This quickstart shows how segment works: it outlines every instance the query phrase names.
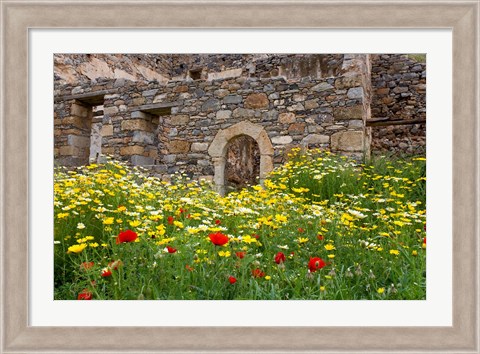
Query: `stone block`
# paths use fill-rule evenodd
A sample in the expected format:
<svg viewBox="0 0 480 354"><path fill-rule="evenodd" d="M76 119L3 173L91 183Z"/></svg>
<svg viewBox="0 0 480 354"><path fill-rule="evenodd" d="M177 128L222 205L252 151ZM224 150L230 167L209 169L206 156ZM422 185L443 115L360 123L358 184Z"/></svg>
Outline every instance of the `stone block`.
<svg viewBox="0 0 480 354"><path fill-rule="evenodd" d="M225 89L219 89L214 91L214 95L219 98L223 98L228 95L229 95L230 91Z"/></svg>
<svg viewBox="0 0 480 354"><path fill-rule="evenodd" d="M140 130L147 131L148 129L148 125L146 121L142 119L131 119L129 120L123 120L121 123L121 129L124 130Z"/></svg>
<svg viewBox="0 0 480 354"><path fill-rule="evenodd" d="M149 165L153 165L155 162L155 160L154 159L150 157L146 157L142 155L134 155L131 157L131 161L132 165L137 166Z"/></svg>
<svg viewBox="0 0 480 354"><path fill-rule="evenodd" d="M72 146L61 146L59 149L59 154L63 156L78 156L82 155L82 149L78 147Z"/></svg>
<svg viewBox="0 0 480 354"><path fill-rule="evenodd" d="M328 83L327 82L323 82L321 83L316 85L311 88L310 90L316 92L320 92L333 89L334 87Z"/></svg>
<svg viewBox="0 0 480 354"><path fill-rule="evenodd" d="M183 153L187 153L190 149L190 142L189 142L185 140L173 140L168 142L167 146L168 150L171 154Z"/></svg>
<svg viewBox="0 0 480 354"><path fill-rule="evenodd" d="M132 99L132 105L135 106L139 106L145 104L146 100L145 97L137 97Z"/></svg>
<svg viewBox="0 0 480 354"><path fill-rule="evenodd" d="M315 99L313 100L309 100L305 101L304 105L306 110L315 109L319 107L318 101Z"/></svg>
<svg viewBox="0 0 480 354"><path fill-rule="evenodd" d="M86 107L82 105L75 103L73 103L71 107L71 108L70 112L72 116L75 116L84 118L88 117L89 114L91 109L90 107Z"/></svg>
<svg viewBox="0 0 480 354"><path fill-rule="evenodd" d="M363 121L364 120L350 120L348 123L348 127L351 128L363 128L365 125Z"/></svg>
<svg viewBox="0 0 480 354"><path fill-rule="evenodd" d="M133 137L132 138L132 142L137 143L142 143L150 145L154 143L154 135L153 133L149 133L142 131L134 131Z"/></svg>
<svg viewBox="0 0 480 354"><path fill-rule="evenodd" d="M385 88L381 88L377 89L376 94L380 96L387 95L389 93L390 89L391 88L386 87Z"/></svg>
<svg viewBox="0 0 480 354"><path fill-rule="evenodd" d="M212 72L208 73L207 81L211 81L221 79L236 78L241 76L243 71L240 67L239 69L234 69L226 70L219 72Z"/></svg>
<svg viewBox="0 0 480 354"><path fill-rule="evenodd" d="M396 94L400 93L404 93L408 92L408 87L395 87L393 90L394 93Z"/></svg>
<svg viewBox="0 0 480 354"><path fill-rule="evenodd" d="M146 97L150 97L155 95L158 91L158 89L151 89L153 90L148 90L143 92L142 95L142 96Z"/></svg>
<svg viewBox="0 0 480 354"><path fill-rule="evenodd" d="M88 129L90 124L88 120L88 119L77 116L69 116L71 117L67 117L62 120L62 125L72 125L75 127L82 129Z"/></svg>
<svg viewBox="0 0 480 354"><path fill-rule="evenodd" d="M86 148L90 146L90 137L85 136L69 135L67 137L67 141L68 145L77 147L82 148Z"/></svg>
<svg viewBox="0 0 480 354"><path fill-rule="evenodd" d="M290 144L293 140L291 136L276 136L271 139L273 144L276 145L283 145Z"/></svg>
<svg viewBox="0 0 480 354"><path fill-rule="evenodd" d="M119 111L118 107L116 106L112 106L108 107L104 107L104 115L112 116L117 114Z"/></svg>
<svg viewBox="0 0 480 354"><path fill-rule="evenodd" d="M232 114L232 111L228 110L219 110L221 111L217 111L216 115L216 119L220 120L221 119L227 119L231 118Z"/></svg>
<svg viewBox="0 0 480 354"><path fill-rule="evenodd" d="M121 147L120 150L120 155L124 156L127 155L142 155L144 151L144 147L135 145L133 146L129 146Z"/></svg>
<svg viewBox="0 0 480 354"><path fill-rule="evenodd" d="M330 141L330 137L326 135L314 134L309 134L304 138L302 139L301 144L305 146L311 145L324 144L328 144Z"/></svg>
<svg viewBox="0 0 480 354"><path fill-rule="evenodd" d="M202 108L201 108L203 112L209 112L216 111L220 109L220 102L218 99L214 99L212 98L208 100L202 105Z"/></svg>
<svg viewBox="0 0 480 354"><path fill-rule="evenodd" d="M238 108L233 111L233 117L236 118L253 118L255 114L254 110L242 108Z"/></svg>
<svg viewBox="0 0 480 354"><path fill-rule="evenodd" d="M303 134L305 130L305 123L294 123L289 126L288 131L291 134Z"/></svg>
<svg viewBox="0 0 480 354"><path fill-rule="evenodd" d="M246 99L244 104L246 108L259 109L261 109L268 108L269 104L268 96L264 93L253 93L249 95L248 95Z"/></svg>
<svg viewBox="0 0 480 354"><path fill-rule="evenodd" d="M364 145L364 135L363 131L343 131L333 134L331 137L331 149L335 151L341 151L350 152L359 151L363 151Z"/></svg>
<svg viewBox="0 0 480 354"><path fill-rule="evenodd" d="M364 97L363 87L355 87L354 88L350 88L347 93L347 97L350 99L359 99Z"/></svg>
<svg viewBox="0 0 480 354"><path fill-rule="evenodd" d="M237 104L241 103L243 99L242 96L238 95L229 95L223 98L223 103L226 104Z"/></svg>
<svg viewBox="0 0 480 354"><path fill-rule="evenodd" d="M363 114L364 110L362 105L354 105L356 106L342 107L338 107L334 108L333 113L335 120L342 120L359 119L363 119Z"/></svg>
<svg viewBox="0 0 480 354"><path fill-rule="evenodd" d="M188 92L188 86L185 85L182 85L174 87L173 92L180 93L184 92Z"/></svg>
<svg viewBox="0 0 480 354"><path fill-rule="evenodd" d="M359 75L349 75L351 76L346 76L338 78L335 82L335 88L340 90L343 89L361 86L362 84L362 77Z"/></svg>
<svg viewBox="0 0 480 354"><path fill-rule="evenodd" d="M209 144L207 143L200 143L196 142L191 144L191 150L192 152L196 152L207 151Z"/></svg>
<svg viewBox="0 0 480 354"><path fill-rule="evenodd" d="M295 122L296 121L296 117L294 113L282 113L280 114L279 115L279 122L282 124L290 124Z"/></svg>
<svg viewBox="0 0 480 354"><path fill-rule="evenodd" d="M170 123L175 126L186 125L190 120L190 116L188 115L175 115L170 118Z"/></svg>
<svg viewBox="0 0 480 354"><path fill-rule="evenodd" d="M293 101L296 102L302 102L306 100L306 96L302 94L294 94L292 98Z"/></svg>
<svg viewBox="0 0 480 354"><path fill-rule="evenodd" d="M173 163L176 161L176 155L172 154L168 154L170 155L164 155L163 158L163 162L168 164Z"/></svg>

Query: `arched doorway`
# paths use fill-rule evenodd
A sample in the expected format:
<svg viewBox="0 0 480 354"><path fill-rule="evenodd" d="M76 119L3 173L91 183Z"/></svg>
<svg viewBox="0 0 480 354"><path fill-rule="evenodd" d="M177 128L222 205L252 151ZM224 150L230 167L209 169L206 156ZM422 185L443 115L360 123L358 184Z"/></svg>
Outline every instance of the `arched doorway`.
<svg viewBox="0 0 480 354"><path fill-rule="evenodd" d="M254 140L258 146L258 152L260 156L259 167L259 180L260 184L273 169L273 146L264 128L260 125L252 123L248 121L243 121L217 133L208 150L209 154L212 158L214 166L214 181L217 191L224 196L226 189L226 176L225 172L229 142L235 142L234 138L246 136Z"/></svg>
<svg viewBox="0 0 480 354"><path fill-rule="evenodd" d="M226 155L225 180L226 192L233 190L238 190L247 186L258 184L260 172L260 153L258 145L254 139L247 135L241 135L233 138L228 142Z"/></svg>

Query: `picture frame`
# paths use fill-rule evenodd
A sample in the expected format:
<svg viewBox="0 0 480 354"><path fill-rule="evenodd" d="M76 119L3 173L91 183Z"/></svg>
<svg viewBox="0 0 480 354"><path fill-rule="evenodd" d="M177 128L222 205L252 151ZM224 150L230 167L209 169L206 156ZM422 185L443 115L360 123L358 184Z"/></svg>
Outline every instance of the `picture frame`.
<svg viewBox="0 0 480 354"><path fill-rule="evenodd" d="M2 1L2 104L1 243L2 267L1 314L2 340L0 348L2 353L64 352L69 353L102 352L193 352L256 352L418 352L479 353L478 240L478 50L479 3L475 1L427 2L379 2L267 1L260 2L208 1L151 1L147 2L111 1L86 2L10 1ZM453 31L453 285L453 325L449 327L34 327L28 325L29 191L30 186L29 163L28 76L28 31L32 28L100 28L404 28L447 28Z"/></svg>

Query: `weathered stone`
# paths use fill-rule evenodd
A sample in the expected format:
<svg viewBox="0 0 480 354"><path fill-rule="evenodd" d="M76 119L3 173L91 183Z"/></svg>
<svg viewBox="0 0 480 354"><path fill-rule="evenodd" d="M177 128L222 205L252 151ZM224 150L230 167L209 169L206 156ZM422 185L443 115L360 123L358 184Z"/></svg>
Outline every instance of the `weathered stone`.
<svg viewBox="0 0 480 354"><path fill-rule="evenodd" d="M80 117L84 118L88 117L90 110L89 108L79 104L74 103L71 107L71 115Z"/></svg>
<svg viewBox="0 0 480 354"><path fill-rule="evenodd" d="M89 127L89 123L87 119L81 117L75 116L70 116L72 117L67 117L62 120L62 124L67 125L72 125L78 128L87 128Z"/></svg>
<svg viewBox="0 0 480 354"><path fill-rule="evenodd" d="M121 147L120 150L120 155L124 156L127 155L142 155L144 151L144 147L135 145L133 146L129 146Z"/></svg>
<svg viewBox="0 0 480 354"><path fill-rule="evenodd" d="M149 115L147 113L140 111L133 111L131 114L131 118L148 119L149 119Z"/></svg>
<svg viewBox="0 0 480 354"><path fill-rule="evenodd" d="M236 108L233 112L233 117L236 118L253 118L255 114L255 112L254 111L250 109L240 108Z"/></svg>
<svg viewBox="0 0 480 354"><path fill-rule="evenodd" d="M385 88L381 88L377 89L376 93L378 94L376 95L387 95L389 93L390 89L391 88L386 87Z"/></svg>
<svg viewBox="0 0 480 354"><path fill-rule="evenodd" d="M189 142L185 140L173 140L168 142L168 151L172 154L183 153L187 153L190 149L190 142Z"/></svg>
<svg viewBox="0 0 480 354"><path fill-rule="evenodd" d="M90 137L88 136L84 136L68 135L67 138L67 144L73 146L83 148L89 147L90 143Z"/></svg>
<svg viewBox="0 0 480 354"><path fill-rule="evenodd" d="M396 94L401 93L405 93L409 91L408 87L398 87L398 86L394 88L393 91Z"/></svg>
<svg viewBox="0 0 480 354"><path fill-rule="evenodd" d="M144 131L148 130L148 125L146 121L141 119L131 119L129 120L122 120L121 125L121 129L124 130L144 130Z"/></svg>
<svg viewBox="0 0 480 354"><path fill-rule="evenodd" d="M348 152L359 151L363 151L364 147L364 133L361 131L341 131L343 132L334 133L331 137L331 149L335 151L344 151Z"/></svg>
<svg viewBox="0 0 480 354"><path fill-rule="evenodd" d="M119 112L119 110L117 106L112 106L108 107L104 107L104 114L110 116L112 116Z"/></svg>
<svg viewBox="0 0 480 354"><path fill-rule="evenodd" d="M221 110L216 113L216 119L219 120L223 119L227 119L231 118L232 114L232 111L228 110Z"/></svg>
<svg viewBox="0 0 480 354"><path fill-rule="evenodd" d="M348 123L348 128L363 128L364 124L363 120L350 120Z"/></svg>
<svg viewBox="0 0 480 354"><path fill-rule="evenodd" d="M191 151L194 152L196 152L207 151L209 144L207 143L201 143L195 142L197 143L192 143L191 147Z"/></svg>
<svg viewBox="0 0 480 354"><path fill-rule="evenodd" d="M290 125L288 129L288 132L292 134L303 134L305 130L305 123L294 123Z"/></svg>
<svg viewBox="0 0 480 354"><path fill-rule="evenodd" d="M151 89L153 90L148 90L143 92L142 95L142 96L146 97L150 97L155 95L158 91L158 89Z"/></svg>
<svg viewBox="0 0 480 354"><path fill-rule="evenodd" d="M293 140L291 136L276 136L271 139L273 144L276 145L283 145L290 144Z"/></svg>
<svg viewBox="0 0 480 354"><path fill-rule="evenodd" d="M173 163L176 161L176 155L172 154L167 154L169 155L164 155L163 158L163 162L168 164Z"/></svg>
<svg viewBox="0 0 480 354"><path fill-rule="evenodd" d="M216 111L220 109L220 101L217 99L212 99L214 98L207 100L202 106L202 111L205 112L209 112Z"/></svg>
<svg viewBox="0 0 480 354"><path fill-rule="evenodd" d="M327 82L323 82L321 83L316 85L311 88L310 90L316 92L320 92L333 89L334 87L328 83Z"/></svg>
<svg viewBox="0 0 480 354"><path fill-rule="evenodd" d="M175 115L170 117L170 124L175 125L173 126L187 125L190 120L190 116L188 115Z"/></svg>
<svg viewBox="0 0 480 354"><path fill-rule="evenodd" d="M248 95L245 101L244 105L246 108L261 109L268 108L269 104L268 96L264 93L251 93L253 94Z"/></svg>
<svg viewBox="0 0 480 354"><path fill-rule="evenodd" d="M305 109L303 105L304 104L298 103L297 104L287 107L287 110L290 111L303 111Z"/></svg>
<svg viewBox="0 0 480 354"><path fill-rule="evenodd" d="M350 88L347 93L347 97L351 99L363 98L364 93L363 92L363 88L361 87L353 87L355 88Z"/></svg>
<svg viewBox="0 0 480 354"><path fill-rule="evenodd" d="M282 124L290 124L295 122L296 120L295 114L293 113L282 113L280 114L279 115L279 122Z"/></svg>
<svg viewBox="0 0 480 354"><path fill-rule="evenodd" d="M269 110L271 111L265 112L262 115L262 120L264 121L268 121L277 120L278 116L278 111L274 110Z"/></svg>
<svg viewBox="0 0 480 354"><path fill-rule="evenodd" d="M343 89L361 86L362 82L362 79L360 75L347 75L349 76L344 76L339 78L335 80L335 88L339 89Z"/></svg>
<svg viewBox="0 0 480 354"><path fill-rule="evenodd" d="M107 125L102 125L101 130L100 132L101 136L112 136L113 134L113 125L109 125L111 124Z"/></svg>
<svg viewBox="0 0 480 354"><path fill-rule="evenodd" d="M178 93L188 92L188 86L185 85L182 85L174 87L173 92Z"/></svg>
<svg viewBox="0 0 480 354"><path fill-rule="evenodd" d="M137 97L132 99L132 104L135 106L143 105L146 101L145 97Z"/></svg>
<svg viewBox="0 0 480 354"><path fill-rule="evenodd" d="M318 100L314 99L315 100L309 100L305 101L304 105L306 110L315 109L319 107Z"/></svg>
<svg viewBox="0 0 480 354"><path fill-rule="evenodd" d="M306 96L302 94L294 94L292 98L293 101L296 102L302 102L306 100Z"/></svg>
<svg viewBox="0 0 480 354"><path fill-rule="evenodd" d="M226 104L237 104L242 102L242 96L238 95L229 95L223 98L223 103Z"/></svg>
<svg viewBox="0 0 480 354"><path fill-rule="evenodd" d="M302 139L301 144L305 146L321 144L328 144L330 141L330 137L325 135L313 134L309 134L304 138Z"/></svg>
<svg viewBox="0 0 480 354"><path fill-rule="evenodd" d="M134 155L131 157L131 161L132 165L137 166L149 165L153 165L155 162L154 158L150 157L146 157L141 155Z"/></svg>
<svg viewBox="0 0 480 354"><path fill-rule="evenodd" d="M152 133L147 133L143 131L134 131L132 142L141 143L150 144L150 145L154 143L154 134Z"/></svg>
<svg viewBox="0 0 480 354"><path fill-rule="evenodd" d="M219 89L214 91L214 95L219 98L223 98L231 93L230 92L230 91L226 89Z"/></svg>
<svg viewBox="0 0 480 354"><path fill-rule="evenodd" d="M338 107L334 108L333 113L335 120L341 120L358 119L362 119L363 117L364 110L362 105L354 105L356 106L342 107Z"/></svg>
<svg viewBox="0 0 480 354"><path fill-rule="evenodd" d="M207 80L210 81L222 79L235 78L240 77L242 74L243 69L239 68L241 69L235 69L227 70L219 72L214 72L208 73L208 75Z"/></svg>
<svg viewBox="0 0 480 354"><path fill-rule="evenodd" d="M72 146L60 146L59 150L59 154L65 156L81 156L85 154L85 149L82 149L78 147Z"/></svg>

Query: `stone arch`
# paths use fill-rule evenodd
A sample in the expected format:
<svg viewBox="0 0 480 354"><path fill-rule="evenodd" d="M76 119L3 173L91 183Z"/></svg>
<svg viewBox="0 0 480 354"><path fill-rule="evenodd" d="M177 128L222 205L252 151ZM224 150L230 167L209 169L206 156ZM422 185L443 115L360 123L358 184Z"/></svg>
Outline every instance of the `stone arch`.
<svg viewBox="0 0 480 354"><path fill-rule="evenodd" d="M225 176L226 154L229 141L235 137L243 135L249 136L255 140L258 145L260 153L260 183L262 183L266 177L273 169L273 157L274 149L266 131L261 125L255 124L248 121L242 121L226 129L219 131L210 145L208 152L212 159L214 166L214 182L216 190L223 196L225 193Z"/></svg>

